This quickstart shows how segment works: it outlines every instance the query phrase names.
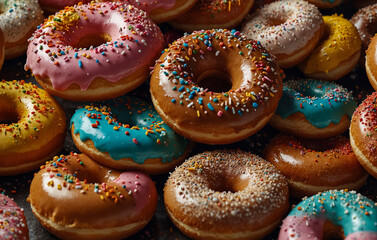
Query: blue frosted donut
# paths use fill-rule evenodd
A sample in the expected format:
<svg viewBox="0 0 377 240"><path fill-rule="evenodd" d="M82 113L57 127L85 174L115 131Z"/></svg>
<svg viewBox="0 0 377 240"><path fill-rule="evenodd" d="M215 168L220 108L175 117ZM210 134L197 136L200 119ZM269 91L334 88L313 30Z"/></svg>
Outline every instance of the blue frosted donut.
<svg viewBox="0 0 377 240"><path fill-rule="evenodd" d="M366 197L356 193L354 191L350 192L343 190L340 191L332 190L331 191L320 193L311 197L307 198L297 205L284 220L280 230L279 240L307 239L306 240L322 239L323 233L323 226L327 220L331 221L334 225L342 227L345 235L345 240L357 239L358 240L377 240L377 208L374 202Z"/></svg>
<svg viewBox="0 0 377 240"><path fill-rule="evenodd" d="M188 152L189 141L173 132L173 130L166 125L161 118L150 104L138 99L130 97L123 97L113 100L107 101L100 105L91 105L77 109L71 120L71 130L73 140L78 149L100 163L113 168L126 170L129 169L136 169L144 171L151 174L157 174L171 170L175 166L184 160Z"/></svg>
<svg viewBox="0 0 377 240"><path fill-rule="evenodd" d="M297 136L311 138L321 138L333 136L341 133L348 129L351 117L356 107L356 103L351 95L346 89L339 85L331 82L305 79L307 80L289 81L284 83L283 91L283 95L280 101L274 116L271 121L271 125L281 131L289 133Z"/></svg>

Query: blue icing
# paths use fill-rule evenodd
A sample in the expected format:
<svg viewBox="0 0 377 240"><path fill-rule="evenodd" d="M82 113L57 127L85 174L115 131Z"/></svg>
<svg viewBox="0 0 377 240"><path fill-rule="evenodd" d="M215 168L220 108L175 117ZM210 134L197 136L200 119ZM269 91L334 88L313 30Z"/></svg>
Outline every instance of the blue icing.
<svg viewBox="0 0 377 240"><path fill-rule="evenodd" d="M368 231L371 232L377 232L377 208L374 202L368 198L354 192L331 190L331 191L320 193L304 200L300 203L291 211L289 215L304 217L302 216L311 217L323 217L329 220L334 224L342 227L346 236L352 233Z"/></svg>
<svg viewBox="0 0 377 240"><path fill-rule="evenodd" d="M130 97L124 97L108 101L100 105L93 105L77 109L71 120L71 125L75 126L74 134L80 134L81 141L92 140L96 148L102 152L108 152L111 157L115 160L126 158L131 158L136 162L142 164L147 158L162 158L162 162L169 162L183 155L188 144L188 140L178 135L170 128L166 125L158 114L151 105L141 100ZM93 117L88 117L88 115L95 116L101 115L100 119ZM107 116L102 113L109 112ZM116 131L114 127L120 127ZM109 120L115 122L109 123ZM135 130L135 126L139 128ZM128 131L128 136L125 132ZM150 130L148 134L145 133Z"/></svg>
<svg viewBox="0 0 377 240"><path fill-rule="evenodd" d="M283 90L283 94L276 111L282 118L286 118L291 115L298 112L303 113L308 122L318 128L325 128L331 123L338 124L343 116L346 114L351 118L356 107L356 103L350 93L346 89L339 85L329 82L314 80L301 80L297 81L289 81L284 83Z"/></svg>

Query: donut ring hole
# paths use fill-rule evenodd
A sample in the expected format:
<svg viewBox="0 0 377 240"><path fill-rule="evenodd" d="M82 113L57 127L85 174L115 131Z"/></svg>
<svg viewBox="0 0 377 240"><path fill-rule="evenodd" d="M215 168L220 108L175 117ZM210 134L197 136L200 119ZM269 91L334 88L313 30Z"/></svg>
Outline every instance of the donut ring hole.
<svg viewBox="0 0 377 240"><path fill-rule="evenodd" d="M23 112L19 109L18 110L12 101L13 100L7 99L9 98L0 97L0 124L10 125L10 124L19 122L21 118L21 114L19 113Z"/></svg>
<svg viewBox="0 0 377 240"><path fill-rule="evenodd" d="M324 225L323 228L323 240L342 240L345 238L343 229L341 226L337 226L333 224L330 220L327 220Z"/></svg>
<svg viewBox="0 0 377 240"><path fill-rule="evenodd" d="M245 175L244 174L234 175L230 173L226 173L220 174L217 173L213 174L209 174L208 178L209 182L209 188L214 191L217 192L228 192L235 193L244 190L249 184L249 178L245 177Z"/></svg>
<svg viewBox="0 0 377 240"><path fill-rule="evenodd" d="M321 152L332 151L336 150L341 152L342 150L342 148L347 148L346 143L346 139L339 139L339 141L334 141L327 139L323 139L322 141L318 141L309 139L301 139L301 145L306 149L310 149L317 152ZM346 152L349 150L345 149L343 150Z"/></svg>
<svg viewBox="0 0 377 240"><path fill-rule="evenodd" d="M306 89L300 89L301 93L297 92L297 93L301 95L301 97L314 98L312 97L321 98L323 97L323 89L321 88L308 88Z"/></svg>
<svg viewBox="0 0 377 240"><path fill-rule="evenodd" d="M204 71L200 74L200 75L197 80L197 84L198 86L213 92L227 92L232 89L232 81L230 76L226 73L218 69L209 69Z"/></svg>
<svg viewBox="0 0 377 240"><path fill-rule="evenodd" d="M107 33L99 33L101 34L95 33L91 33L89 34L83 35L76 44L73 45L74 48L83 48L87 49L91 47L97 47L108 42L110 42L112 41L112 37Z"/></svg>
<svg viewBox="0 0 377 240"><path fill-rule="evenodd" d="M282 25L283 25L287 22L288 16L282 16L284 15L280 16L276 15L275 16L271 16L269 20L268 18L268 26L271 27Z"/></svg>

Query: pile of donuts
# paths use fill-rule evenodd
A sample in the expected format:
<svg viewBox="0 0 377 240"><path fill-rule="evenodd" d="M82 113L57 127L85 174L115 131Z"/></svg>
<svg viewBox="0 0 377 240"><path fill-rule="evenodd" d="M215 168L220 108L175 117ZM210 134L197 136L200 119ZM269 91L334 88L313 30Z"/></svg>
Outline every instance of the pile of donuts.
<svg viewBox="0 0 377 240"><path fill-rule="evenodd" d="M0 176L21 176L34 171L27 200L34 216L47 231L60 239L124 239L142 230L155 215L159 196L154 179L163 179L167 175L162 195L167 216L184 235L194 239L262 239L275 231L279 240L335 238L377 240L377 203L357 192L371 178L377 178L377 91L358 102L354 94L339 83L356 68L365 72L370 82L369 87L377 90L377 27L377 1L303 0L128 0L105 1L8 0L0 2L0 77L12 59L22 59L23 71L31 75L29 80L0 80ZM0 193L0 239L31 239L23 211L11 198ZM262 145L260 155L234 148L240 141L252 141L269 125L273 127L274 136L268 136L269 143ZM347 20L338 10L344 4L353 4L358 11ZM67 139L73 141L76 150L71 152L64 149ZM64 112L64 103L78 106L73 112Z"/></svg>

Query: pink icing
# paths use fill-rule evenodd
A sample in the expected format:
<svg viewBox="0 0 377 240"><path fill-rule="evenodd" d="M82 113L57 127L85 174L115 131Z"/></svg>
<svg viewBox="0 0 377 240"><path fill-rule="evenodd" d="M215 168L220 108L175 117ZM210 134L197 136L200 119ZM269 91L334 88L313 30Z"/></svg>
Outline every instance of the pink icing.
<svg viewBox="0 0 377 240"><path fill-rule="evenodd" d="M357 233L352 233L348 235L345 239L346 240L377 240L377 233L373 232L355 232Z"/></svg>
<svg viewBox="0 0 377 240"><path fill-rule="evenodd" d="M323 235L323 226L326 220L322 218L310 218L310 219L302 217L294 216L291 215L286 217L283 221L279 235L279 240L283 240L314 239L322 239Z"/></svg>
<svg viewBox="0 0 377 240"><path fill-rule="evenodd" d="M124 3L132 5L144 11L149 13L152 10L158 8L166 9L170 9L174 7L176 1L174 0L157 0L159 1L153 0L120 0Z"/></svg>
<svg viewBox="0 0 377 240"><path fill-rule="evenodd" d="M135 208L136 211L141 211L150 201L152 197L157 195L156 189L152 180L149 176L141 172L132 171L128 172L124 172L116 179L112 181L124 187L131 193L136 205Z"/></svg>
<svg viewBox="0 0 377 240"><path fill-rule="evenodd" d="M28 231L25 217L23 211L13 200L6 196L0 193L0 239L28 239Z"/></svg>
<svg viewBox="0 0 377 240"><path fill-rule="evenodd" d="M45 22L34 34L28 48L25 69L31 69L35 76L44 77L49 77L54 88L58 90L64 90L74 83L78 84L82 90L86 90L96 77L101 77L110 82L116 82L132 73L140 68L153 62L154 58L161 50L163 46L163 36L158 26L151 21L143 11L128 5L107 2L105 3L95 3L78 6L67 8ZM74 47L83 36L90 34L100 34L105 33L111 36L111 42L95 47L80 49ZM62 19L63 12L72 22ZM58 25L56 19L65 23ZM78 20L72 20L77 16Z"/></svg>

